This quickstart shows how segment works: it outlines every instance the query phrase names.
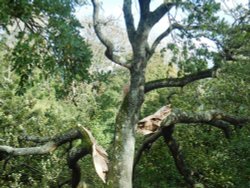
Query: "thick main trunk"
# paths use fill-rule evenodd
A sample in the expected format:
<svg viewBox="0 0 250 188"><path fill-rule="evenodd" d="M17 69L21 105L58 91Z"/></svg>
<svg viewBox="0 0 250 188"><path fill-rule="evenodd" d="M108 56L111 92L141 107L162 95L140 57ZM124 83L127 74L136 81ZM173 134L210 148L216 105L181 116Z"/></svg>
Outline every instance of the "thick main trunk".
<svg viewBox="0 0 250 188"><path fill-rule="evenodd" d="M111 166L110 171L108 175L108 187L117 188L132 188L132 176L134 155L135 143L134 131L135 125L138 121L140 108L143 102L144 98L144 74L143 69L137 67L139 71L137 71L134 68L131 72L131 78L130 89L126 97L125 97L116 119L116 126L114 142L113 147L113 151L111 161Z"/></svg>
<svg viewBox="0 0 250 188"><path fill-rule="evenodd" d="M121 122L117 128L113 148L113 153L110 172L109 177L108 186L114 188L123 188L121 187L131 188L132 186L132 176L134 152L135 142L134 134L134 130L133 126L134 122L128 119L127 121ZM121 117L122 116L126 117L126 113L120 116Z"/></svg>

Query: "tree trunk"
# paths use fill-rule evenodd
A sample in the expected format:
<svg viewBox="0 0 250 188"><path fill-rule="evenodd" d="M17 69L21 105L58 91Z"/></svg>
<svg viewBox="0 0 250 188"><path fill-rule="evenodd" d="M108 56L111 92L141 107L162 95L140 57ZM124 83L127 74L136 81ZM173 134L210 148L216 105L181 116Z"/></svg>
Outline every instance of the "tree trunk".
<svg viewBox="0 0 250 188"><path fill-rule="evenodd" d="M141 60L140 63L134 63L135 67L132 68L130 72L130 88L128 93L125 97L122 104L117 116L116 121L116 126L111 163L110 171L108 175L108 187L117 188L132 188L132 182L133 166L135 143L134 130L135 126L138 121L139 117L139 112L142 104L144 100L144 83L145 85L144 72L145 68L137 65L141 64Z"/></svg>

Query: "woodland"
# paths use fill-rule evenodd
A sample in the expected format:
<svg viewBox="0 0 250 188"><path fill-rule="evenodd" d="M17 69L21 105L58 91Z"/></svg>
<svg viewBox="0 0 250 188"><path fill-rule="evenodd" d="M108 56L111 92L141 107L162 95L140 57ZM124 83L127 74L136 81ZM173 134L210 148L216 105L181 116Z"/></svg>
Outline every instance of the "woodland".
<svg viewBox="0 0 250 188"><path fill-rule="evenodd" d="M112 1L86 0L0 0L0 187L7 188L69 188L191 188L250 188L250 22L250 2L245 1L221 0L119 0L120 15L112 15L112 10L104 4Z"/></svg>

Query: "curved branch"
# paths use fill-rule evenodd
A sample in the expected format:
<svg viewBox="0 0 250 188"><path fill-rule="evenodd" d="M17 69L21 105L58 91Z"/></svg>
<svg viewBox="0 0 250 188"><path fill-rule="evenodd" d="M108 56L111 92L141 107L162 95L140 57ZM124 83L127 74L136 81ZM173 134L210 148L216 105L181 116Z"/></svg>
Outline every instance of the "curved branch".
<svg viewBox="0 0 250 188"><path fill-rule="evenodd" d="M213 68L206 70L202 71L192 74L185 76L181 78L169 78L157 80L151 81L145 84L145 93L149 92L156 89L167 87L182 87L188 84L197 80L214 77L216 74L217 68Z"/></svg>
<svg viewBox="0 0 250 188"><path fill-rule="evenodd" d="M217 121L213 121L209 122L209 124L222 130L226 138L229 139L231 137L232 133L232 131L230 127L230 123L219 120L215 120Z"/></svg>
<svg viewBox="0 0 250 188"><path fill-rule="evenodd" d="M91 0L93 5L94 12L93 13L93 19L94 29L97 36L101 42L106 48L105 54L107 58L108 58L115 63L121 66L128 68L130 68L130 65L126 64L126 62L123 58L119 56L114 53L115 49L113 44L103 33L101 28L100 15L99 17L100 7L100 2L97 0Z"/></svg>
<svg viewBox="0 0 250 188"><path fill-rule="evenodd" d="M178 29L180 29L180 25L177 23L173 23L175 24L170 25L164 32L159 35L153 43L150 50L150 51L152 55L155 51L155 50L161 41L170 34L173 30Z"/></svg>
<svg viewBox="0 0 250 188"><path fill-rule="evenodd" d="M88 148L80 148L82 149L74 150L74 149L69 153L68 160L68 165L69 167L72 171L72 175L71 184L72 188L77 188L78 185L80 181L81 177L81 170L79 165L77 164L78 160L85 156L91 152Z"/></svg>

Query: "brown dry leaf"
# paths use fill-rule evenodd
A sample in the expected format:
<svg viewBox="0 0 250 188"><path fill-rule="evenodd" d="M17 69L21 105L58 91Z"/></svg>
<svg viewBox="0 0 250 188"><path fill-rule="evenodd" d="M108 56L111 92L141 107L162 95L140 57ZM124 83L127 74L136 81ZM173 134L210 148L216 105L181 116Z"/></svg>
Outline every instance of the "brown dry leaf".
<svg viewBox="0 0 250 188"><path fill-rule="evenodd" d="M171 110L170 105L166 105L161 108L156 112L155 113L144 118L138 122L136 129L137 132L142 134L145 135L153 133L159 128L162 121L165 118L171 113Z"/></svg>

